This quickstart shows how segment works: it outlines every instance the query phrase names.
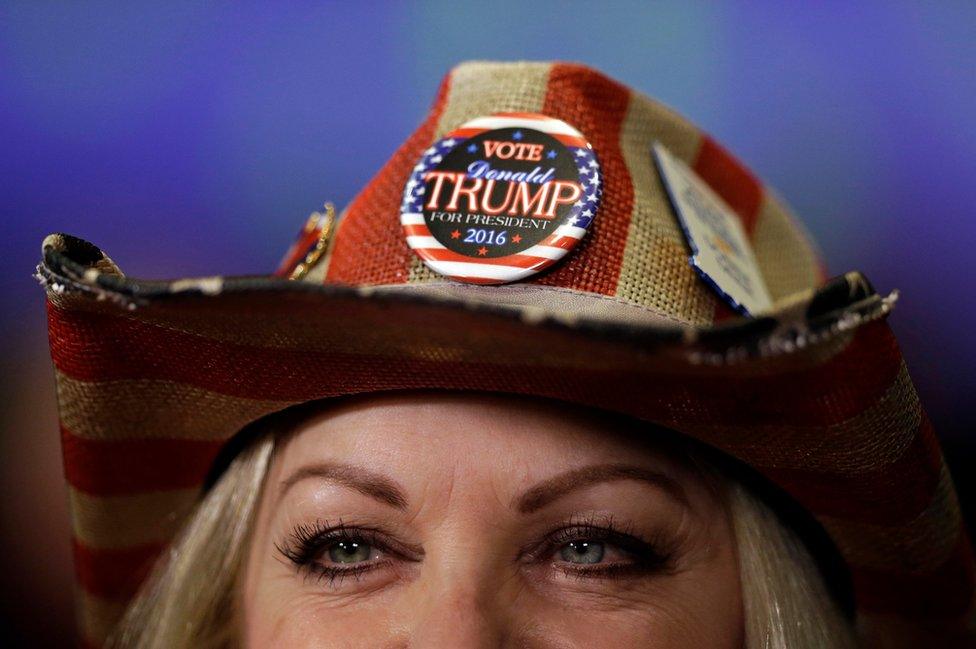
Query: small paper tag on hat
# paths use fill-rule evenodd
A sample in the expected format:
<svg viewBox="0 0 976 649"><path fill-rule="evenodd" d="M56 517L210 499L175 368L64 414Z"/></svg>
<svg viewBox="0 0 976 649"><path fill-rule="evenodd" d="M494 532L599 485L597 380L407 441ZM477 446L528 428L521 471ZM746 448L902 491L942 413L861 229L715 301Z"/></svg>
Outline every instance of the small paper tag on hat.
<svg viewBox="0 0 976 649"><path fill-rule="evenodd" d="M674 156L659 142L654 142L653 153L662 179L692 252L690 262L702 278L709 284L735 309L746 316L768 311L771 307L771 300L747 236L737 215L697 174L682 161Z"/></svg>

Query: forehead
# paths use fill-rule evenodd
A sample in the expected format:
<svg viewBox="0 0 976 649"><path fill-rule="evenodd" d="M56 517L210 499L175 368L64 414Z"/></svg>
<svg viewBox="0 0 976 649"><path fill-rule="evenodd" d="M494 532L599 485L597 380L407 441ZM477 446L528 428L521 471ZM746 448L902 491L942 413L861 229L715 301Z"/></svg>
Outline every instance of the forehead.
<svg viewBox="0 0 976 649"><path fill-rule="evenodd" d="M276 463L285 471L311 460L336 460L395 470L409 465L413 468L463 465L477 471L512 470L539 476L588 464L625 462L651 465L679 475L687 473L684 459L674 452L669 432L576 406L541 399L476 393L445 393L423 392L374 395L329 405L297 423L283 443Z"/></svg>

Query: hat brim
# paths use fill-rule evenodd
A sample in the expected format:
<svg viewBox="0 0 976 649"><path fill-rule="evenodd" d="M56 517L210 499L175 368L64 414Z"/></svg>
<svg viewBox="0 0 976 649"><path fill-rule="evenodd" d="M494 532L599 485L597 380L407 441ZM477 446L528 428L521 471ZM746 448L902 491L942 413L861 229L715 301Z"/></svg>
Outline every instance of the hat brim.
<svg viewBox="0 0 976 649"><path fill-rule="evenodd" d="M660 322L640 324L626 318L573 316L532 305L499 305L460 289L447 296L423 291L308 284L270 276L226 277L149 281L126 278L96 246L65 234L47 237L37 275L47 289L51 348L56 372L66 471L73 508L77 571L84 595L106 610L130 597L148 564L169 539L199 491L220 447L247 423L294 404L317 399L388 390L445 389L517 393L567 401L630 415L692 436L748 464L780 486L822 524L851 568L858 613L881 618L920 618L920 611L953 621L969 610L974 594L970 550L943 458L885 319L895 296L879 296L858 272L782 302L774 312L706 328Z"/></svg>

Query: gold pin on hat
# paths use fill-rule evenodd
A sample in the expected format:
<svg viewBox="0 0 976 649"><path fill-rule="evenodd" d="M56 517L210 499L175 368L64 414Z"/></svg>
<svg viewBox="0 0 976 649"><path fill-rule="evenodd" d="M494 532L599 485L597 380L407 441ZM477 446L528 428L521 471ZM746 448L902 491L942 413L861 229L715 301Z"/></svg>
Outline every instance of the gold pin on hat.
<svg viewBox="0 0 976 649"><path fill-rule="evenodd" d="M295 280L302 279L322 258L326 250L334 228L335 220L335 208L331 202L325 202L324 207L324 213L316 211L310 215L292 247L286 255L279 272L287 274L288 279ZM306 249L304 256L290 271L286 270L294 263L294 258Z"/></svg>

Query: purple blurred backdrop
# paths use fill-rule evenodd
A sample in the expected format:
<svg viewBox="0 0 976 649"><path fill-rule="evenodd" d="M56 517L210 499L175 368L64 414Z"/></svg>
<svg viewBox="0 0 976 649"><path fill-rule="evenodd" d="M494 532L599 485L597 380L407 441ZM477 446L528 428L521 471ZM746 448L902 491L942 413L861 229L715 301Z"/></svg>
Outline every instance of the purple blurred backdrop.
<svg viewBox="0 0 976 649"><path fill-rule="evenodd" d="M104 248L129 275L151 277L269 272L308 213L325 200L346 203L420 121L443 74L456 62L470 58L575 60L587 63L677 108L727 145L791 203L821 244L832 273L862 269L881 291L900 288L903 296L891 319L911 370L947 450L968 512L973 511L973 413L976 311L970 265L976 234L971 208L976 205L976 2L941 2L924 8L908 2L846 3L729 2L720 7L685 1L661 3L503 3L492 8L465 8L456 3L241 4L121 3L5 3L0 9L0 189L3 231L0 318L3 328L0 450L3 454L1 633L34 644L66 643L71 637L70 547L41 290L30 277L43 236L56 230L77 234Z"/></svg>

